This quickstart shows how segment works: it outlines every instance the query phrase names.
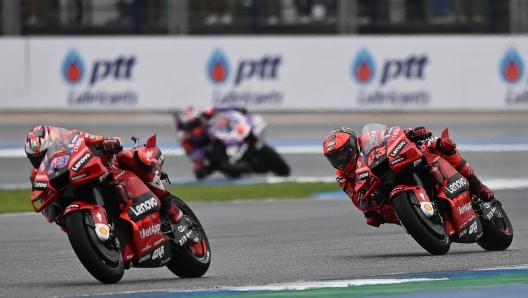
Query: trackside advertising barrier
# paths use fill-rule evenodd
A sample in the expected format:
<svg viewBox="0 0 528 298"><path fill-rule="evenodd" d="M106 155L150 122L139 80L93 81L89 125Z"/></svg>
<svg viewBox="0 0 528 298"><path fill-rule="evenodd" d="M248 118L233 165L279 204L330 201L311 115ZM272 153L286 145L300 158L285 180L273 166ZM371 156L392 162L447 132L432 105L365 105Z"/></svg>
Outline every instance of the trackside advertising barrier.
<svg viewBox="0 0 528 298"><path fill-rule="evenodd" d="M528 36L485 37L481 36L408 36L372 37L350 36L318 37L241 37L82 37L0 39L0 93L0 110L6 111L175 111L190 105L205 106L231 104L242 105L256 111L315 111L408 110L425 111L429 110L464 111L472 110L509 111L528 110L527 64L528 60Z"/></svg>

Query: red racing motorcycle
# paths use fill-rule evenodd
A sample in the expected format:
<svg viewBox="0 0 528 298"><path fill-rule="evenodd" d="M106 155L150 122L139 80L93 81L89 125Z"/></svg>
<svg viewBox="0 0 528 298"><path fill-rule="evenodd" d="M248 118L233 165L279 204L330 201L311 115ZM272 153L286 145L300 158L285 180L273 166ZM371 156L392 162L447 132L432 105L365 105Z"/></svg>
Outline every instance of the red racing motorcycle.
<svg viewBox="0 0 528 298"><path fill-rule="evenodd" d="M373 123L365 126L358 140L362 151L356 170L357 183L355 188L362 200L371 200L374 210L382 215L385 222L401 225L407 233L411 235L418 244L433 255L445 255L449 250L452 242L463 243L476 243L486 250L490 251L505 250L510 246L513 238L513 229L510 221L499 200L484 202L475 196L470 195L468 181L442 157L421 150L421 143L412 142L399 126L390 127ZM447 127L442 133L442 137L449 137Z"/></svg>
<svg viewBox="0 0 528 298"><path fill-rule="evenodd" d="M205 232L197 217L188 205L180 199L174 199L174 203L179 206L184 214L183 219L176 225L159 213L161 202L138 177L131 172L120 168L114 157L110 157L114 162L110 164L106 162L107 155L92 147L88 147L81 135L65 132L61 141L50 146L35 178L31 199L35 212L41 212L49 223L54 222L67 234L72 247L81 262L90 274L98 280L107 284L119 282L124 274L124 270L132 267L149 268L165 266L176 275L183 278L199 277L205 274L209 267L211 258L209 242ZM162 179L168 179L167 174L162 171L163 156L156 144L156 136L152 135L144 146L139 147L139 140L133 137L136 146L129 150L132 154L136 151L149 155L159 168L157 180L160 184Z"/></svg>

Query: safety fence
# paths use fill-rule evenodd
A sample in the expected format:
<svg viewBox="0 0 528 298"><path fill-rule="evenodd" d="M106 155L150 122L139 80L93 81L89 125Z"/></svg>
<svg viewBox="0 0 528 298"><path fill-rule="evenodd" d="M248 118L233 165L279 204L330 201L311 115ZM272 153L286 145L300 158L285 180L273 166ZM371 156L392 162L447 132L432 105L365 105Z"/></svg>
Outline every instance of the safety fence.
<svg viewBox="0 0 528 298"><path fill-rule="evenodd" d="M19 0L7 1L2 2L2 23L4 35L58 35L175 34L203 35L236 34L390 34L480 33L487 34L528 32L528 4L523 0L345 0Z"/></svg>

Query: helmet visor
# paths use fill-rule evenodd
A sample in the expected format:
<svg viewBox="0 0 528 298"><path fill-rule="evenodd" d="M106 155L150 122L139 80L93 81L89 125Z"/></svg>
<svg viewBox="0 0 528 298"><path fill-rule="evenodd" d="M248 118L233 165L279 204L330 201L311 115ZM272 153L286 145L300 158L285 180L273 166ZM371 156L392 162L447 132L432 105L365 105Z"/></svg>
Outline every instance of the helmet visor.
<svg viewBox="0 0 528 298"><path fill-rule="evenodd" d="M45 151L42 151L38 154L27 154L27 156L33 167L33 168L37 169L41 166L40 165L46 154L47 150L43 150Z"/></svg>
<svg viewBox="0 0 528 298"><path fill-rule="evenodd" d="M339 169L341 169L345 167L352 159L355 154L355 147L351 145L350 141L348 141L342 148L330 154L326 155L325 156L334 168Z"/></svg>

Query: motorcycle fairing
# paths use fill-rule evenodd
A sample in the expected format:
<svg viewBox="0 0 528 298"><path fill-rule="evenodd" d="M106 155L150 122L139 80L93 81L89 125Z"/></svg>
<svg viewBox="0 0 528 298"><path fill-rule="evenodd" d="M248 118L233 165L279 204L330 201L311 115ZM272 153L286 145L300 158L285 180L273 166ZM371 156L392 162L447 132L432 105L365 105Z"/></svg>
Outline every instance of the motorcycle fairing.
<svg viewBox="0 0 528 298"><path fill-rule="evenodd" d="M217 114L210 119L210 124L209 131L214 137L223 141L227 145L225 146L234 145L243 142L246 137L252 133L253 127L251 121L251 117L247 117L237 111L225 111Z"/></svg>
<svg viewBox="0 0 528 298"><path fill-rule="evenodd" d="M126 262L139 259L149 254L169 239L161 230L161 222L159 212L161 203L154 193L133 173L129 171L118 169L110 169L113 175L112 184L116 190L115 194L122 205L122 210L120 217L131 225L132 239L127 241L123 254ZM151 267L150 262L142 263L142 266ZM164 254L170 256L170 251ZM118 191L120 189L125 191Z"/></svg>
<svg viewBox="0 0 528 298"><path fill-rule="evenodd" d="M450 207L450 214L443 215L444 217L446 230L449 236L458 235L462 234L462 236L467 235L463 240L474 237L472 236L482 234L482 228L479 221L475 230L473 225L477 218L477 216L472 207L468 181L443 158L435 154L425 153L425 159L428 165L427 167L429 176L431 180L437 183L438 197L448 203ZM471 228L466 233L465 228ZM456 237L453 241L457 241ZM474 241L466 240L474 243Z"/></svg>
<svg viewBox="0 0 528 298"><path fill-rule="evenodd" d="M128 221L132 228L132 239L128 240L124 250L125 261L129 262L133 261L135 266L140 267L154 267L161 266L159 262L171 257L170 246L167 250L167 244L169 244L169 237L163 234L160 221L159 214L152 214L137 222ZM159 258L153 257L157 254Z"/></svg>
<svg viewBox="0 0 528 298"><path fill-rule="evenodd" d="M374 191L379 188L382 183L380 179L371 173L369 168L362 157L360 157L357 163L358 166L355 173L356 177L360 177L356 180L355 191L362 192L364 197L372 196ZM376 204L374 207L376 211L380 211L380 213L384 218L384 223L399 223L399 219L397 218L391 205L389 204L384 204L380 205ZM361 202L354 202L355 205L359 205Z"/></svg>
<svg viewBox="0 0 528 298"><path fill-rule="evenodd" d="M31 201L35 212L42 212L48 222L53 222L59 214L54 209L52 205L60 195L60 190L71 184L77 186L84 184L88 181L95 179L106 172L106 170L100 158L92 153L86 145L83 138L79 138L76 134L68 145L55 146L49 151L38 170L35 179L34 190L31 197Z"/></svg>
<svg viewBox="0 0 528 298"><path fill-rule="evenodd" d="M31 197L31 202L35 212L41 212L47 218L48 222L52 222L56 218L47 216L43 211L50 206L56 199L59 195L58 191L51 187L48 182L47 189L33 191ZM43 180L38 180L41 181Z"/></svg>
<svg viewBox="0 0 528 298"><path fill-rule="evenodd" d="M357 192L362 192L364 197L368 197L372 195L373 191L377 189L383 182L375 175L371 174L371 166L377 167L377 164L366 164L365 159L362 155L358 161L356 169L355 174L357 178L355 188Z"/></svg>
<svg viewBox="0 0 528 298"><path fill-rule="evenodd" d="M388 130L387 145L387 156L391 169L396 172L400 172L405 169L411 165L417 160L421 160L422 156L422 151L412 142L408 139L404 132L404 130L397 126L393 126Z"/></svg>
<svg viewBox="0 0 528 298"><path fill-rule="evenodd" d="M127 216L121 216L125 219L129 219L134 222L136 222L151 214L159 212L161 203L154 193L133 173L129 171L123 170L109 169L113 174L113 178L110 184L114 186L122 185L126 192L126 198L120 198L120 201L124 201L127 202L127 206L123 210L122 214L126 212Z"/></svg>
<svg viewBox="0 0 528 298"><path fill-rule="evenodd" d="M82 185L92 180L97 179L107 171L100 157L89 149L84 141L84 138L75 138L72 140L73 146L68 148L67 153L71 155L69 166L70 171L69 175L71 184L77 186Z"/></svg>
<svg viewBox="0 0 528 298"><path fill-rule="evenodd" d="M171 249L171 244L167 241L159 243L164 243L157 247L144 254L140 257L135 259L133 263L135 267L147 267L145 268L159 267L165 265L170 260L172 256Z"/></svg>
<svg viewBox="0 0 528 298"><path fill-rule="evenodd" d="M483 235L483 228L481 222L478 217L474 215L467 224L464 225L464 226L457 235L457 237L451 237L453 242L464 243L473 243L479 238Z"/></svg>

